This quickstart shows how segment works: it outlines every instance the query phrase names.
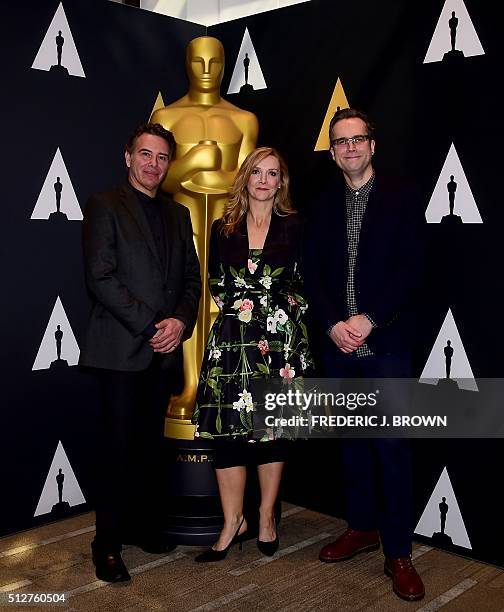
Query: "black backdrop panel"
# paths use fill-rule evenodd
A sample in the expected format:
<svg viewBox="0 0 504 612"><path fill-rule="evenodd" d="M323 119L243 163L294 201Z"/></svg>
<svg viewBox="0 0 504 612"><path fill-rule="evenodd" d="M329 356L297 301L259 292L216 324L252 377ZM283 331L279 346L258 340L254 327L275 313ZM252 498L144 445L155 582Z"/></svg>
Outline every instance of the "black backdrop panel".
<svg viewBox="0 0 504 612"><path fill-rule="evenodd" d="M420 375L449 308L453 312L474 377L501 377L504 371L500 354L504 330L498 321L503 297L503 277L497 271L502 258L501 232L504 219L498 184L502 156L498 150L504 134L494 83L502 62L499 27L490 4L469 0L464 2L485 52L450 67L445 62L423 63L444 3L440 1L406 2L399 0L377 3L371 0L349 3L315 0L287 8L263 13L209 28L209 33L221 39L225 45L228 69L222 85L225 93L247 27L268 88L227 96L230 101L256 113L260 122L259 145L274 145L286 157L292 177L294 201L302 212L308 210L313 195L336 170L327 153L313 150L338 77L350 104L367 112L377 126L376 170L413 176L427 207L450 148L454 144L484 224L464 224L452 233L439 224L430 224L429 284L424 295L415 364ZM456 552L504 565L504 536L499 524L504 507L494 475L503 449L502 440L415 440L415 526L418 521L445 466L473 549L455 548ZM344 516L336 441L299 441L289 465L285 483L285 499L340 516ZM450 29L444 23L448 45Z"/></svg>
<svg viewBox="0 0 504 612"><path fill-rule="evenodd" d="M82 339L90 306L84 288L80 243L81 221L67 221L61 224L30 218L58 146L81 209L92 192L122 183L126 177L123 153L126 140L136 124L147 120L160 90L166 104L183 95L187 88L184 63L187 42L206 31L204 27L102 0L74 0L62 3L86 78L30 69L60 2L48 0L28 6L1 1L0 37L2 41L5 70L0 107L3 120L2 175L2 199L3 219L0 246L3 279L2 302L2 409L0 415L2 442L0 449L1 480L3 493L0 514L0 534L27 527L52 518L47 514L33 518L58 444L60 440L87 503L71 508L73 512L92 507L92 474L97 432L97 394L93 378L74 368L31 370L58 295L79 346ZM63 48L62 65L71 51L67 34ZM68 339L63 338L62 357Z"/></svg>
<svg viewBox="0 0 504 612"><path fill-rule="evenodd" d="M77 341L81 342L89 308L82 278L79 220L58 225L30 218L55 153L59 147L81 209L91 192L124 181L123 144L132 127L149 116L159 90L167 104L186 93L184 50L189 39L205 33L206 28L102 0L75 0L62 2L86 78L63 76L30 68L60 2L55 0L21 6L2 0L0 30L3 53L4 85L0 99L4 141L2 149L3 211L0 246L4 284L1 303L3 400L0 422L2 441L0 459L3 496L0 514L0 535L51 519L48 514L33 518L57 445L61 441L87 503L71 508L74 512L92 507L92 473L96 435L97 393L92 380L76 368L31 370L58 295ZM454 143L484 223L466 224L451 233L439 224L429 225L431 244L428 289L425 293L416 364L421 372L449 307L454 315L475 377L502 377L501 347L504 341L500 317L504 281L497 264L502 261L500 233L504 217L499 195L500 145L504 134L494 85L501 68L501 33L490 3L464 2L485 52L450 68L442 62L422 64L444 3L438 0L341 3L325 0L313 1L208 28L225 43L227 63L222 92L230 101L257 114L260 122L259 144L275 145L287 158L292 175L294 199L301 210L308 210L312 196L336 170L326 153L313 151L336 81L339 77L350 104L368 111L377 125L377 168L415 176L427 207L449 149ZM443 469L447 468L472 547L457 552L504 565L504 544L500 521L504 509L495 476L502 449L501 440L416 441L415 446L415 524L421 515ZM298 443L285 480L286 499L341 516L343 514L336 443L328 441ZM249 30L268 88L247 94L225 95L246 26ZM66 39L62 64L70 46Z"/></svg>

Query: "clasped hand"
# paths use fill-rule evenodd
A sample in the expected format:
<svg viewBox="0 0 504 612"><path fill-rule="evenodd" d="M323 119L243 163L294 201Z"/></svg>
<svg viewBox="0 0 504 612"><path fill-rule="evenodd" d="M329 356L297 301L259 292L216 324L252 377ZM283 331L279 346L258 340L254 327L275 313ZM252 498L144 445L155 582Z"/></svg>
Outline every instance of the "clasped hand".
<svg viewBox="0 0 504 612"><path fill-rule="evenodd" d="M350 316L346 321L339 321L331 330L330 337L339 349L344 353L352 353L364 343L371 332L373 327L368 318L363 314Z"/></svg>
<svg viewBox="0 0 504 612"><path fill-rule="evenodd" d="M214 171L220 169L222 164L222 154L216 142L212 141L201 141L189 150L183 158L190 162L190 166L195 173L202 171Z"/></svg>
<svg viewBox="0 0 504 612"><path fill-rule="evenodd" d="M172 318L167 318L154 325L158 330L149 342L152 348L155 353L170 353L174 351L180 343L185 327L184 323L178 319Z"/></svg>

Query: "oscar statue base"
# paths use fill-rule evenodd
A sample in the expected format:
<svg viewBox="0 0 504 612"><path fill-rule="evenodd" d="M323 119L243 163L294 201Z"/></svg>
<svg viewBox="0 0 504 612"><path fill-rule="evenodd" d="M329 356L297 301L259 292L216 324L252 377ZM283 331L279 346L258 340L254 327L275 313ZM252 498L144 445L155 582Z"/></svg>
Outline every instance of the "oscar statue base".
<svg viewBox="0 0 504 612"><path fill-rule="evenodd" d="M190 420L171 417L165 417L165 429L164 434L166 438L172 438L182 440L194 440L195 427Z"/></svg>
<svg viewBox="0 0 504 612"><path fill-rule="evenodd" d="M166 484L168 495L168 505L164 531L174 543L179 544L199 546L210 546L216 541L223 525L223 519L217 483L213 466L213 449L208 441L194 439L194 426L187 420L167 418L165 428L165 448Z"/></svg>

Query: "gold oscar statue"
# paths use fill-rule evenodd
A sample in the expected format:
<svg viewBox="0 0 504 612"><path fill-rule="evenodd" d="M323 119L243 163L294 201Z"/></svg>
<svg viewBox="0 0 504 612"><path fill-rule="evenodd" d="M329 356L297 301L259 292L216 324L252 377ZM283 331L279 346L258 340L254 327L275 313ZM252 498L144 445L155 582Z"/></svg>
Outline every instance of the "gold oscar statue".
<svg viewBox="0 0 504 612"><path fill-rule="evenodd" d="M184 360L185 386L181 395L173 398L169 407L166 422L165 434L171 438L193 439L194 429L190 422L195 400L200 368L207 336L218 310L206 286L209 236L212 222L221 216L232 184L238 170L245 158L256 146L258 123L256 116L231 104L220 96L220 87L224 70L224 50L221 42L216 38L204 36L192 40L187 47L186 68L190 86L187 94L173 103L154 112L150 121L161 125L173 133L177 144L176 157L172 162L162 188L173 195L174 199L189 208L193 224L195 245L199 257L204 286L197 323L191 339L184 343Z"/></svg>

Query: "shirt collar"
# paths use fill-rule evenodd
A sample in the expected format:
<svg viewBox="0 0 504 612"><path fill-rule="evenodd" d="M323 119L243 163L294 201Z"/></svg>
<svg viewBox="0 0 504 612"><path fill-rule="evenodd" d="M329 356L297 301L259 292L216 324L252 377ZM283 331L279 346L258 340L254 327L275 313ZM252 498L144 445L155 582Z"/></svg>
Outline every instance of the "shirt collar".
<svg viewBox="0 0 504 612"><path fill-rule="evenodd" d="M154 204L158 203L158 201L157 196L153 197L151 197L139 190L132 186L130 182L128 180L128 185L130 188L136 195L141 203L154 203Z"/></svg>
<svg viewBox="0 0 504 612"><path fill-rule="evenodd" d="M354 189L346 183L346 191L347 195L356 196L367 199L371 190L372 189L375 177L375 172L373 171L372 175L368 181L358 189Z"/></svg>

